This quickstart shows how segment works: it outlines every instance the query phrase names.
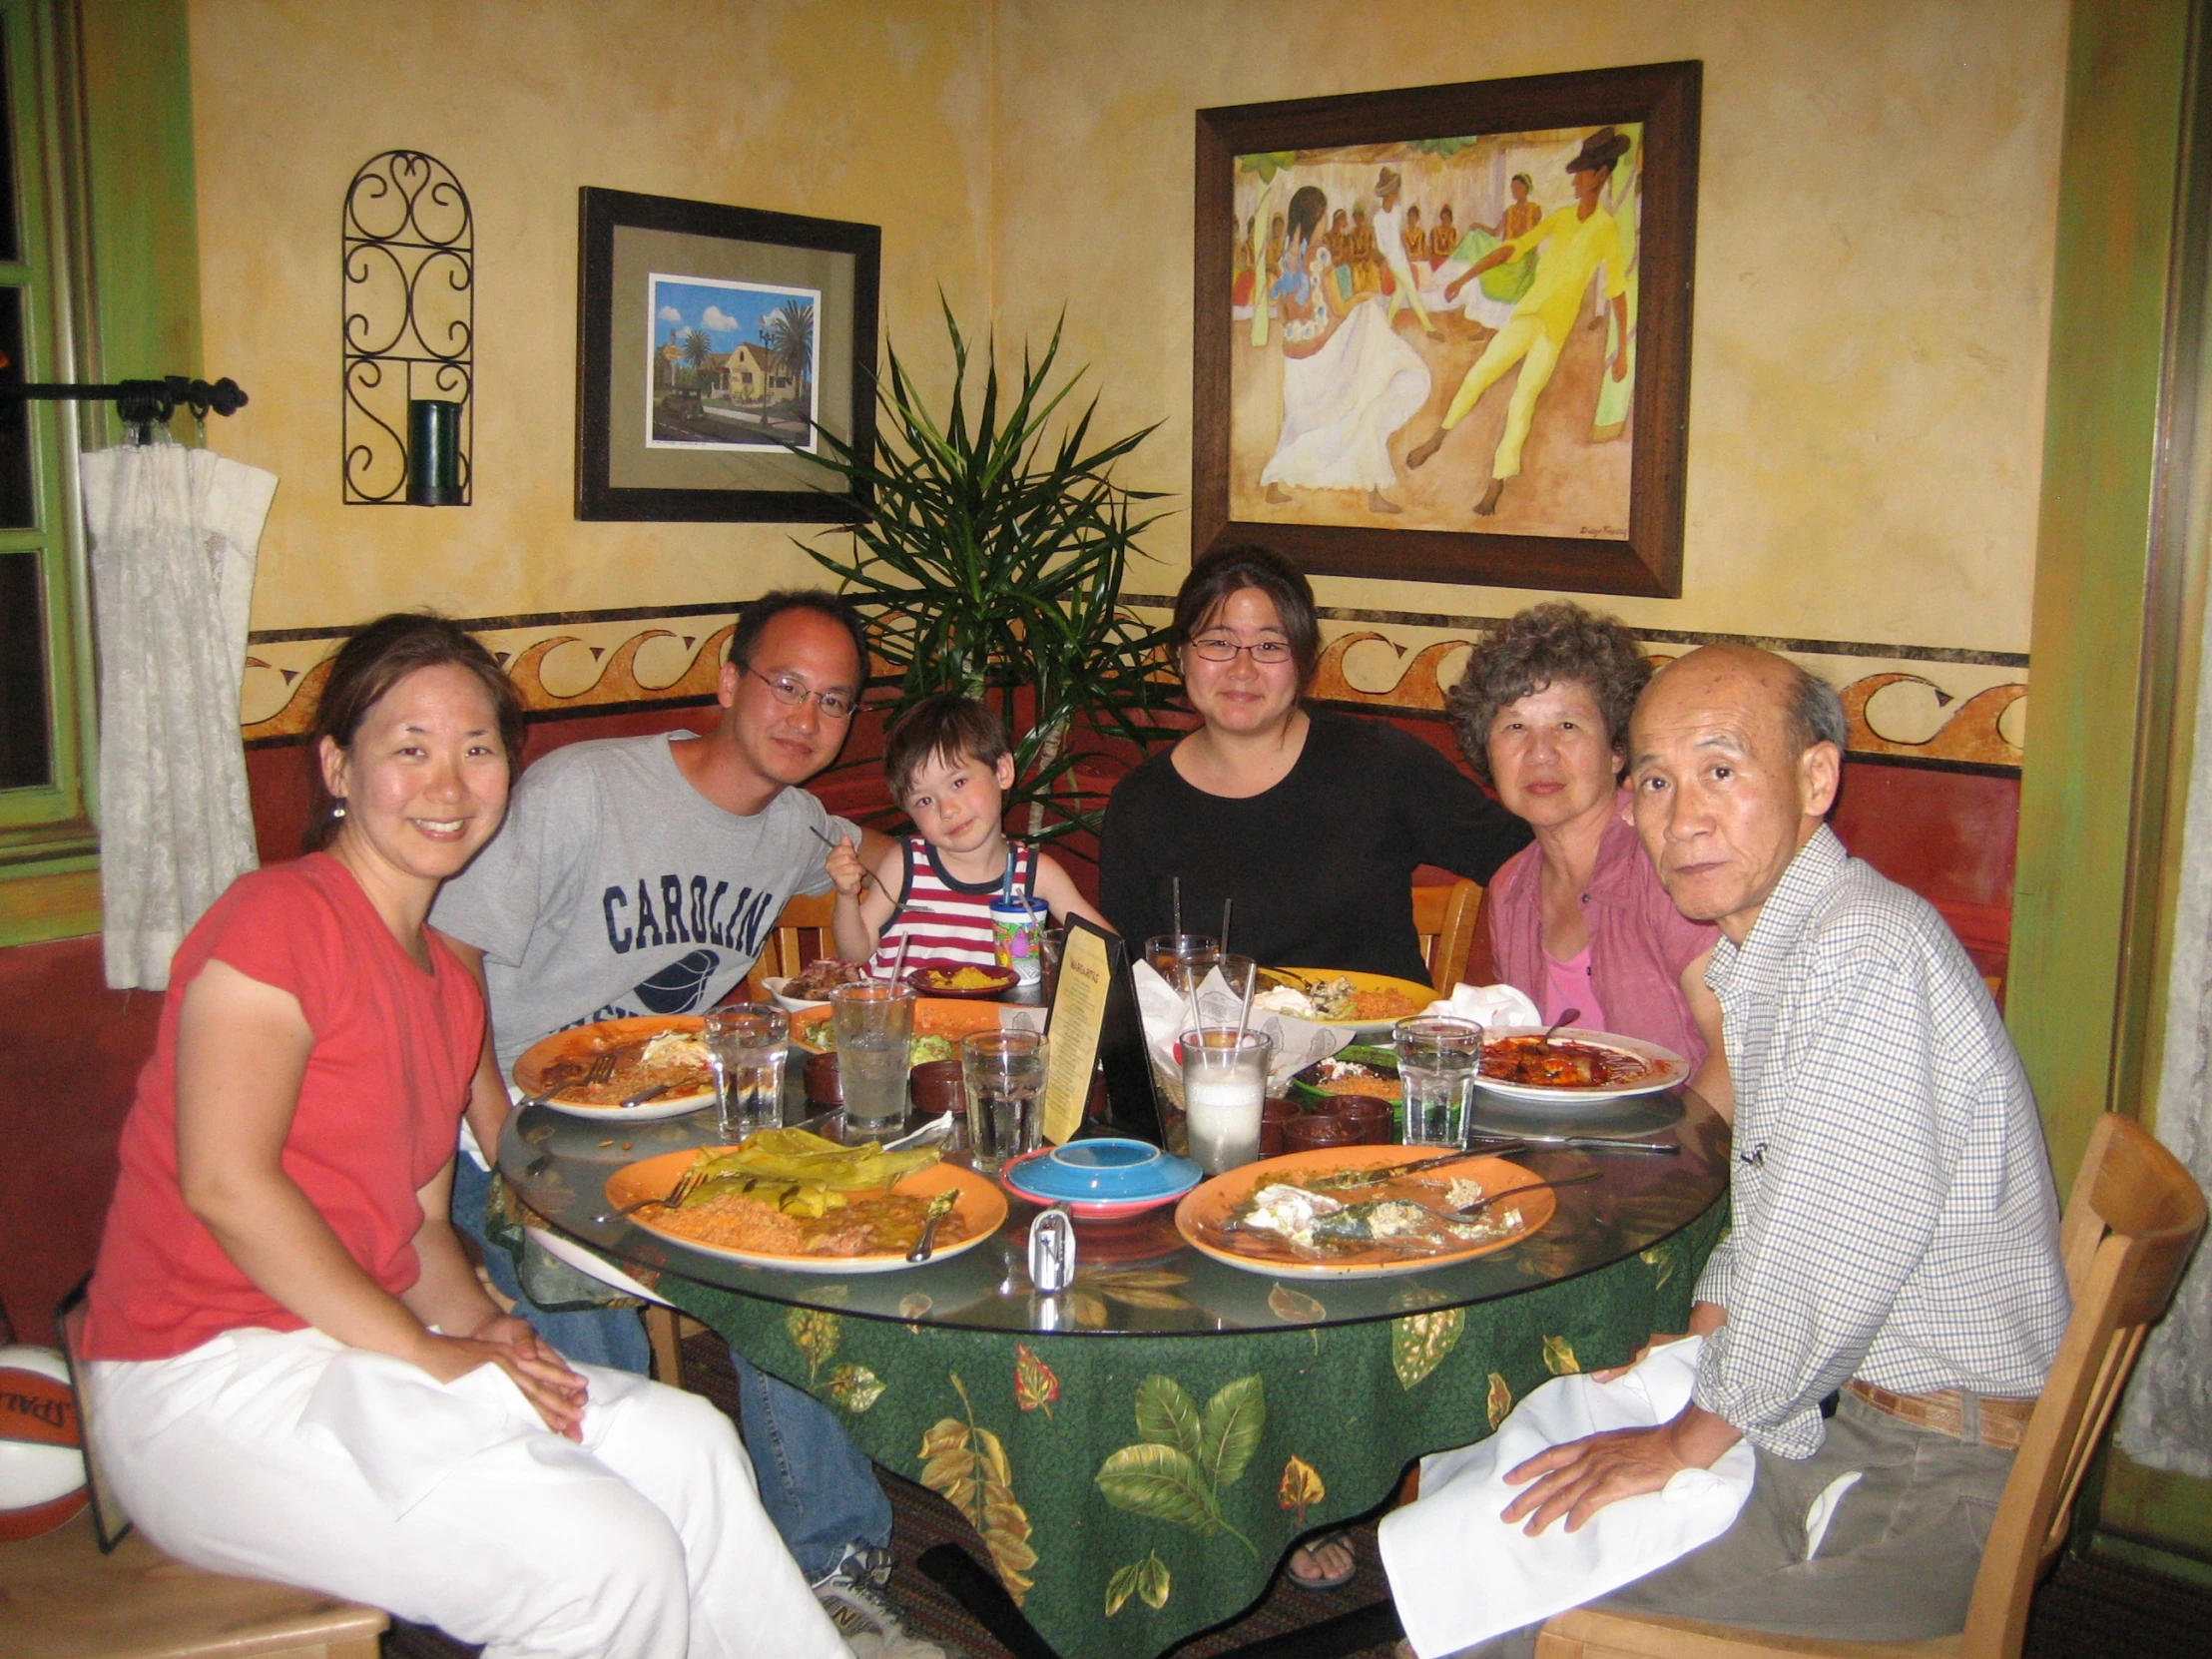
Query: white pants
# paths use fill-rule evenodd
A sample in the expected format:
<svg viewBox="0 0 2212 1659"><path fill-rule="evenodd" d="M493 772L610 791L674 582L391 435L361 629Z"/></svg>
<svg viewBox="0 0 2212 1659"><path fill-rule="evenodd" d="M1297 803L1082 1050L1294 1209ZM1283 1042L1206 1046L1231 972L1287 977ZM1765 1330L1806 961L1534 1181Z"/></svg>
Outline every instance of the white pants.
<svg viewBox="0 0 2212 1659"><path fill-rule="evenodd" d="M363 1602L485 1647L486 1659L736 1659L741 1656L850 1659L846 1648L762 1511L750 1463L729 1422L709 1401L620 1373L579 1367L591 1389L581 1446L549 1431L506 1374L489 1365L445 1386L402 1361L346 1348L320 1333L239 1330L167 1362L101 1362L90 1368L94 1442L126 1508L155 1542L177 1558L210 1570L280 1581Z"/></svg>

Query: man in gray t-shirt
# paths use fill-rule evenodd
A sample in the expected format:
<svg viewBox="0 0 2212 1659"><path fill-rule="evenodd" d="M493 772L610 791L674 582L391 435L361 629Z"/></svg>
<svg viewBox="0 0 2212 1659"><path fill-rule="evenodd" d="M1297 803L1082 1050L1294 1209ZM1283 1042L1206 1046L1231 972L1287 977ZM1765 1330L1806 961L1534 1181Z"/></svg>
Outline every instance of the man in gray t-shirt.
<svg viewBox="0 0 2212 1659"><path fill-rule="evenodd" d="M573 744L534 764L514 788L505 825L465 872L443 886L430 921L481 961L496 1051L480 1066L467 1117L478 1144L491 1155L509 1107L503 1079L522 1050L552 1030L621 1015L701 1012L723 999L749 969L791 895L828 891L827 848L813 831L873 843L872 862L888 843L828 813L801 785L830 763L843 743L864 679L865 643L853 614L831 594L767 594L741 616L717 690L723 713L712 731ZM825 1406L734 1354L745 1434L765 1508L855 1653L883 1659L942 1659L942 1649L907 1635L880 1590L889 1562L890 1511L870 1464ZM645 1348L635 1315L623 1309L552 1312L530 1303L503 1251L487 1250L487 1271L543 1337L572 1358L643 1372ZM453 1219L481 1239L489 1177L465 1156L456 1162Z"/></svg>
<svg viewBox="0 0 2212 1659"><path fill-rule="evenodd" d="M700 1012L722 1000L750 968L789 897L828 891L824 841L862 834L802 788L784 788L751 817L728 813L694 789L676 759L682 748L714 742L680 733L580 743L552 753L531 767L514 790L506 824L474 862L440 892L431 920L482 951L498 1064L503 1077L526 1047L553 1030L620 1016Z"/></svg>

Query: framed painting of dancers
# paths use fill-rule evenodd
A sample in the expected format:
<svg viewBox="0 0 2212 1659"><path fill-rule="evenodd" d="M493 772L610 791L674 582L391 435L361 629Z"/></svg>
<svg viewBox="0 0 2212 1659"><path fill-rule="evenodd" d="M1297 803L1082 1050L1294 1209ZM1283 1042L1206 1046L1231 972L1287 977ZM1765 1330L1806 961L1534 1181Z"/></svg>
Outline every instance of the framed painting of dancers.
<svg viewBox="0 0 2212 1659"><path fill-rule="evenodd" d="M1315 573L1671 597L1680 593L1702 65L1687 62L1204 110L1197 112L1193 471L1194 549L1258 539Z"/></svg>

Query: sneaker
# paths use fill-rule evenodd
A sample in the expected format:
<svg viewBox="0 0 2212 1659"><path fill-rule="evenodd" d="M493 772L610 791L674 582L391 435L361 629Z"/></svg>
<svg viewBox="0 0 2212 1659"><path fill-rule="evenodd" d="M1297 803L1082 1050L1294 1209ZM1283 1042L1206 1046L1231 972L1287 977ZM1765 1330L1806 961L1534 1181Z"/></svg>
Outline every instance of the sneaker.
<svg viewBox="0 0 2212 1659"><path fill-rule="evenodd" d="M909 1634L884 1592L862 1575L857 1576L843 1568L814 1586L815 1595L855 1654L855 1659L964 1659L937 1645Z"/></svg>

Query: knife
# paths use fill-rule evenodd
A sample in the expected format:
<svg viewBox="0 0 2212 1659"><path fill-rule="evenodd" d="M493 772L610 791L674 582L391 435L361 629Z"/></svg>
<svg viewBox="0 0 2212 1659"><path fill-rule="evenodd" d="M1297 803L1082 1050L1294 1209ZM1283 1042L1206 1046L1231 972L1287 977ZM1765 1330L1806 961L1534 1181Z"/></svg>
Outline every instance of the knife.
<svg viewBox="0 0 2212 1659"><path fill-rule="evenodd" d="M1544 1147L1561 1147L1585 1151L1641 1153L1674 1156L1681 1152L1679 1144L1672 1141L1658 1142L1597 1136L1571 1135L1546 1135L1530 1133L1512 1136L1514 1143Z"/></svg>

